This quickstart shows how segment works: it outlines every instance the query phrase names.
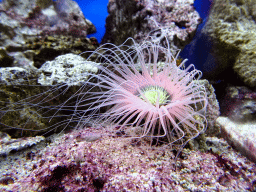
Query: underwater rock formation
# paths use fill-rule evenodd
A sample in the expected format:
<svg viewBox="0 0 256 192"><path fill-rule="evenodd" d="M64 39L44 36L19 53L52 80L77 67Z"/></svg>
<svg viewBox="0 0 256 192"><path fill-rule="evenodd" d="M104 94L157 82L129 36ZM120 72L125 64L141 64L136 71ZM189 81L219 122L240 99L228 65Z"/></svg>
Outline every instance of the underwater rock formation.
<svg viewBox="0 0 256 192"><path fill-rule="evenodd" d="M104 43L108 42L119 45L125 41L128 37L132 37L138 42L143 41L148 35L148 34L154 38L156 42L161 42L167 36L172 51L177 52L177 49L181 49L191 41L199 24L201 23L201 19L198 13L193 6L194 0L163 1L161 0L145 0L141 1L133 0L126 1L118 0L109 0L108 9L109 14L106 20L106 33L103 38L102 42Z"/></svg>
<svg viewBox="0 0 256 192"><path fill-rule="evenodd" d="M221 116L216 121L216 127L220 128L221 132L220 136L224 137L229 143L231 145L242 154L246 156L255 162L256 162L256 147L255 143L256 131L255 133L256 127L256 93L246 87L242 86L230 86L226 88L226 92L223 98L220 102L221 112Z"/></svg>
<svg viewBox="0 0 256 192"><path fill-rule="evenodd" d="M231 120L242 123L248 122L255 121L256 117L256 92L249 89L243 86L230 86L226 88L226 93L222 100L220 102L222 115L225 116L229 117Z"/></svg>
<svg viewBox="0 0 256 192"><path fill-rule="evenodd" d="M40 74L38 79L38 83L45 86L46 85L65 84L69 86L80 85L80 86L84 85L84 81L85 83L88 78L88 74L95 73L95 75L98 71L97 64L93 62L86 61L83 57L70 53L71 54L62 55L57 57L52 61L48 61L42 65L39 71Z"/></svg>
<svg viewBox="0 0 256 192"><path fill-rule="evenodd" d="M9 67L16 66L28 68L39 67L48 59L49 61L59 55L72 52L77 54L89 50L94 50L97 43L93 42L88 38L86 38L87 35L96 31L95 27L89 20L85 19L83 14L76 2L71 0L58 1L46 0L48 1L40 0L19 0L15 1L9 0L3 0L0 4L0 30L1 34L0 41L0 53L4 60L1 58L1 67Z"/></svg>
<svg viewBox="0 0 256 192"><path fill-rule="evenodd" d="M0 189L4 189L4 191L23 191L27 189L34 191L132 191L239 191L254 191L256 176L255 164L250 161L232 149L223 139L213 138L208 138L207 141L210 147L208 152L192 151L187 149L182 152L181 157L177 159L176 172L174 168L175 158L169 146L155 147L151 147L144 141L139 141L127 140L126 138L117 136L116 137L108 136L108 131L94 129L96 135L98 135L98 139L90 143L88 139L96 136L91 134L93 128L89 127L81 130L76 130L55 139L53 142L43 149L33 150L33 157L24 161L17 159L16 163L25 167L21 170L14 167L4 170L4 174L0 173ZM1 182L8 179L13 182L2 185ZM28 162L30 164L29 169L25 166Z"/></svg>
<svg viewBox="0 0 256 192"><path fill-rule="evenodd" d="M8 134L0 132L0 144L1 142L0 149L0 157L5 157L12 153L14 153L18 151L21 151L25 149L30 148L35 145L45 140L46 139L42 136L18 138L19 139L12 139Z"/></svg>
<svg viewBox="0 0 256 192"><path fill-rule="evenodd" d="M245 0L244 1L238 0L225 1L221 0L215 0L214 2L207 21L199 37L195 42L194 48L196 49L193 53L198 53L197 57L200 58L205 48L208 48L209 53L205 56L206 60L201 67L206 78L214 80L222 79L235 84L239 83L241 79L245 86L256 87L256 33L255 35L256 27L256 6L255 1ZM205 46L199 46L200 41L204 41Z"/></svg>
<svg viewBox="0 0 256 192"><path fill-rule="evenodd" d="M57 57L55 60L47 62L39 69L35 68L30 70L18 67L12 67L0 68L0 116L1 122L0 127L0 131L5 131L13 137L32 136L44 133L54 124L62 121L62 117L52 119L49 123L49 117L54 114L57 110L61 110L61 104L71 98L76 91L83 85L84 86L84 82L88 77L88 73L92 74L97 72L97 67L90 62L86 61L83 57L73 54L67 54ZM70 112L65 115L71 115ZM64 128L60 128L61 131Z"/></svg>
<svg viewBox="0 0 256 192"><path fill-rule="evenodd" d="M209 136L217 136L219 133L219 131L215 125L215 122L218 117L219 117L220 113L220 108L218 100L216 98L215 91L213 87L209 82L208 80L200 80L200 83L204 84L207 93L208 103L206 110L206 115L208 126L207 124L206 135Z"/></svg>
<svg viewBox="0 0 256 192"><path fill-rule="evenodd" d="M226 117L219 117L216 122L221 128L221 132L223 137L227 140L229 144L239 151L244 155L250 159L255 163L256 163L256 142L255 144L256 136L256 125L255 121L253 122L248 122L244 123L233 121Z"/></svg>

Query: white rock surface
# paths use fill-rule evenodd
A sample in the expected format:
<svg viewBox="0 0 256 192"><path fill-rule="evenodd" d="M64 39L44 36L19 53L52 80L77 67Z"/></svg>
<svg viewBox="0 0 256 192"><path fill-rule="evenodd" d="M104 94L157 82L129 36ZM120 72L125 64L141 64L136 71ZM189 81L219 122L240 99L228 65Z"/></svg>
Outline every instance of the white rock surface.
<svg viewBox="0 0 256 192"><path fill-rule="evenodd" d="M53 85L57 83L64 83L71 86L74 85L81 85L84 81L88 79L88 78L91 73L95 73L99 72L97 67L99 64L93 62L87 61L82 57L81 56L70 53L71 54L62 55L57 57L52 61L48 61L42 65L42 67L38 70L42 73L41 74L38 79L38 83L42 85Z"/></svg>
<svg viewBox="0 0 256 192"><path fill-rule="evenodd" d="M216 122L221 128L221 133L224 138L228 141L228 143L238 150L244 155L251 159L252 161L256 162L256 123L254 122L246 123L242 123L231 121L229 118L225 117L221 117L217 118Z"/></svg>

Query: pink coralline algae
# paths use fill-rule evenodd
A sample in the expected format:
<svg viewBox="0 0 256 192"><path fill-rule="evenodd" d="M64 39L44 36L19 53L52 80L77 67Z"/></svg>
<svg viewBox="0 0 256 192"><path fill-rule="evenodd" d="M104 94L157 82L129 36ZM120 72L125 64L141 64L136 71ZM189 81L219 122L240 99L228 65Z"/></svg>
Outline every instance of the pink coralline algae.
<svg viewBox="0 0 256 192"><path fill-rule="evenodd" d="M174 169L175 161L175 155L168 146L154 147L149 147L146 140L137 140L116 136L108 136L108 132L102 130L98 131L93 128L86 128L82 130L77 130L64 135L43 150L35 153L35 159L31 162L33 165L33 169L29 175L25 177L12 180L4 189L4 191L25 191L29 189L32 191L68 191L72 192L83 191L154 191L228 191L232 192L239 191L252 191L256 189L256 165L231 149L224 140L215 138L208 138L207 141L210 146L208 152L192 151L185 148L182 152L176 163L176 170Z"/></svg>
<svg viewBox="0 0 256 192"><path fill-rule="evenodd" d="M194 0L172 0L168 1L156 0L144 0L140 1L136 0L125 1L119 0L109 0L108 9L109 14L106 20L106 33L103 39L103 42L110 42L118 45L120 44L129 37L133 37L137 42L143 41L150 33L150 36L154 37L156 42L161 42L166 36L168 39L172 50L181 49L191 41L195 33L198 26L202 21L198 13L193 6Z"/></svg>

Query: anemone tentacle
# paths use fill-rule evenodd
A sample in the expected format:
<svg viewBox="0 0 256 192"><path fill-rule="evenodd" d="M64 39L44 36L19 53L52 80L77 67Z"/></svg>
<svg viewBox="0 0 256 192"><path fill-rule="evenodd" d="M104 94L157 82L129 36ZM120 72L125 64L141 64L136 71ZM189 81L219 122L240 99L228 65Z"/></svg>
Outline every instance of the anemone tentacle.
<svg viewBox="0 0 256 192"><path fill-rule="evenodd" d="M49 121L58 116L59 111L72 111L69 115L69 119L56 123L55 126L58 127L63 125L67 126L74 121L77 127L83 127L87 123L96 119L100 122L112 122L114 127L119 127L126 130L133 128L137 129L139 135L130 135L134 137L146 137L157 138L166 137L169 143L173 144L178 141L186 142L200 134L205 128L207 124L204 112L207 105L207 96L205 88L198 81L202 75L201 71L195 69L194 65L191 64L185 67L186 58L178 66L176 62L178 55L173 55L170 49L153 42L150 38L142 44L137 44L133 39L129 38L124 44L117 46L109 43L101 46L89 56L88 61L93 60L101 64L96 66L100 72L96 74L88 71L85 75L90 75L87 81L78 89L74 95L58 106L50 106L49 110L56 110L49 118ZM41 94L16 103L18 105L24 105L23 102L30 101L26 105L37 107L55 98L48 96L35 104L32 103L44 94ZM56 85L48 93L63 89L58 96L65 93L68 87L64 85ZM40 110L47 108L48 107L44 106L38 109ZM131 46L125 45L130 41ZM55 129L53 124L50 129Z"/></svg>
<svg viewBox="0 0 256 192"><path fill-rule="evenodd" d="M141 44L136 44L133 39L128 39L133 41L133 46L128 47L124 45L119 46L111 45L112 48L103 47L95 53L100 61L104 61L108 67L101 66L101 74L95 77L102 83L92 84L96 87L100 87L105 92L93 94L92 99L100 103L86 111L92 110L94 114L99 114L95 111L105 107L111 108L98 116L103 120L110 120L120 127L142 127L143 131L138 137L150 136L153 137L162 137L167 136L169 142L173 143L185 137L185 135L189 135L189 139L196 136L205 129L206 123L206 119L202 113L205 109L207 104L207 95L204 87L196 81L201 78L201 72L195 69L194 65L191 64L185 67L185 59L178 67L176 63L177 56L173 56L169 48L162 47L161 45L148 41ZM196 116L201 117L202 121L197 121Z"/></svg>

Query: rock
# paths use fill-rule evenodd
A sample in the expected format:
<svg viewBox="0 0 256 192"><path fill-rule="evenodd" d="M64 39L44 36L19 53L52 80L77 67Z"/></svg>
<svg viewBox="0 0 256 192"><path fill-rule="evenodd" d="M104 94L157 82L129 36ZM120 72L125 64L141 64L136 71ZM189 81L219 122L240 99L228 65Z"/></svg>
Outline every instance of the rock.
<svg viewBox="0 0 256 192"><path fill-rule="evenodd" d="M42 136L39 136L27 138L11 139L11 138L8 134L0 132L0 157L9 155L9 153L15 153L15 152L23 150L31 147L45 140L46 139Z"/></svg>
<svg viewBox="0 0 256 192"><path fill-rule="evenodd" d="M77 97L73 98L71 97L82 87L86 89L85 83L88 78L88 73L93 74L98 73L97 64L86 60L80 56L72 54L67 54L57 57L53 62L47 62L39 69L35 68L29 70L24 68L14 67L0 68L0 116L1 122L0 127L0 131L5 131L13 137L30 136L34 136L40 134L45 134L52 131L61 131L69 125L72 129L72 123L78 123L74 121L70 121L70 123L59 123L72 117ZM67 106L70 105L68 109L62 109L63 105Z"/></svg>
<svg viewBox="0 0 256 192"><path fill-rule="evenodd" d="M220 113L220 109L218 101L216 98L215 91L213 87L209 82L210 81L204 80L200 80L200 83L204 84L204 86L206 89L208 101L208 104L206 110L206 114L207 124L206 135L209 136L217 136L219 133L219 131L215 125L216 119L219 117Z"/></svg>
<svg viewBox="0 0 256 192"><path fill-rule="evenodd" d="M27 38L25 43L24 48L27 51L24 51L24 57L30 59L28 60L34 61L29 65L38 68L40 68L46 61L50 61L56 58L57 56L62 55L69 53L80 54L87 51L91 51L95 50L98 46L97 39L95 42L95 38L91 37L92 38L75 37L63 35L55 35L51 36L47 36L39 38L37 37L31 37ZM16 56L16 58L20 64L25 63L21 61ZM90 55L85 53L84 57L88 57Z"/></svg>
<svg viewBox="0 0 256 192"><path fill-rule="evenodd" d="M208 39L207 45L212 45L208 56L209 59L202 65L205 69L207 77L216 80L223 79L236 84L241 79L245 85L252 87L256 87L256 68L255 64L256 60L256 32L256 23L255 25L256 14L255 10L256 6L255 2L246 0L244 1L239 0L231 1L216 0L213 4L208 20L202 31L201 40ZM199 52L202 47L198 46L197 48ZM215 62L212 62L213 58ZM238 75L239 80L237 78Z"/></svg>
<svg viewBox="0 0 256 192"><path fill-rule="evenodd" d="M17 164L25 170L28 174L17 174L17 167L10 167L5 171L6 175L1 178L12 180L9 184L0 186L0 191L4 186L7 191L23 191L29 189L33 191L46 190L78 191L121 191L125 190L130 191L227 191L253 191L254 187L252 184L256 178L255 164L244 157L232 149L223 139L213 138L206 139L209 144L217 153L210 151L204 153L199 151L183 150L180 157L175 163L175 156L170 146L165 145L152 147L144 141L135 142L131 139L117 136L111 136L109 132L105 130L91 127L89 128L84 128L80 130L75 130L69 133L56 138L55 141L43 149L34 151L34 158L26 161L16 160ZM82 139L93 132L102 136L100 139L92 142L88 142ZM30 162L31 169L27 170L26 162ZM220 156L218 151L223 152ZM176 162L176 171L174 166Z"/></svg>
<svg viewBox="0 0 256 192"><path fill-rule="evenodd" d="M236 149L240 151L240 153L244 155L256 163L256 142L255 144L256 138L256 124L254 120L254 122L242 123L233 121L226 117L219 117L217 120L217 125L219 125L221 129L221 134L228 142L228 143Z"/></svg>
<svg viewBox="0 0 256 192"><path fill-rule="evenodd" d="M11 63L12 65L14 59L12 58L14 57L9 56L7 53L5 48L4 47L0 47L0 67L7 67L11 66Z"/></svg>
<svg viewBox="0 0 256 192"><path fill-rule="evenodd" d="M193 7L194 0L177 0L179 1L171 0L172 1L150 0L141 1L133 0L126 1L118 0L109 0L108 9L109 14L106 20L106 32L103 38L102 42L107 43L112 43L118 45L122 44L126 39L130 37L134 38L137 42L141 42L150 35L152 37L153 41L160 42L166 37L168 38L171 50L176 53L178 49L183 49L192 39L196 31L197 27L201 22L200 16Z"/></svg>
<svg viewBox="0 0 256 192"><path fill-rule="evenodd" d="M256 87L256 64L255 66L256 60L256 45L255 38L256 40L256 36L253 32L254 37L251 37L251 34L248 34L249 38L245 38L251 43L246 43L246 45L244 45L245 49L240 49L242 50L235 63L234 68L235 71L245 84L251 87ZM256 30L256 25L255 28L250 30Z"/></svg>
<svg viewBox="0 0 256 192"><path fill-rule="evenodd" d="M0 132L0 191L5 191L7 186L15 182L19 178L26 176L30 173L33 168L32 162L35 156L35 152L44 148L47 144L46 140L43 136L29 137L20 138L14 139L16 138L11 138L8 134Z"/></svg>
<svg viewBox="0 0 256 192"><path fill-rule="evenodd" d="M69 86L80 85L78 86L84 85L84 83L88 78L88 74L96 73L98 72L97 63L93 62L87 61L82 57L74 54L65 54L67 55L62 55L55 58L55 60L44 63L39 70L40 76L39 74L38 83L40 84L46 86L58 84L65 84Z"/></svg>
<svg viewBox="0 0 256 192"><path fill-rule="evenodd" d="M90 50L90 51L96 49L97 45L88 38L86 38L87 34L94 33L96 30L93 24L89 20L85 19L83 14L76 2L71 0L56 1L50 0L45 1L41 0L36 0L28 1L18 0L14 2L13 0L6 0L0 3L0 30L1 34L0 39L0 47L5 47L5 53L8 55L4 58L9 58L8 62L1 66L7 67L16 66L26 68L36 67L38 68L46 61L54 59L57 56L63 54L72 52L78 54ZM3 55L1 50L1 57Z"/></svg>
<svg viewBox="0 0 256 192"><path fill-rule="evenodd" d="M222 111L221 111L223 115L228 117L232 120L234 121L243 123L244 122L250 122L255 120L256 118L256 92L251 90L246 87L242 86L230 86L226 88L226 94L221 100L221 105Z"/></svg>
<svg viewBox="0 0 256 192"><path fill-rule="evenodd" d="M32 71L32 70L29 71L26 69L18 67L4 67L0 68L0 84L3 85L13 85L26 84L28 83L28 79L34 79L38 75L36 71Z"/></svg>
<svg viewBox="0 0 256 192"><path fill-rule="evenodd" d="M41 129L47 125L47 120L39 117L41 116L36 111L38 107L31 105L34 102L35 105L37 103L35 95L39 94L46 91L47 87L38 86L37 81L38 74L36 70L28 70L23 68L17 67L8 67L0 69L0 119L1 117L0 131L5 131L13 137L22 137L21 129L25 136L29 136L36 133L30 130ZM26 131L27 128L30 131Z"/></svg>
<svg viewBox="0 0 256 192"><path fill-rule="evenodd" d="M204 132L200 133L200 135L192 140L190 140L188 144L191 149L195 150L206 151L208 150L208 146L206 144L207 137L219 136L220 130L218 126L216 126L216 119L219 117L220 113L220 109L218 101L216 98L215 91L213 87L209 82L210 81L203 79L198 80L198 82L203 85L206 91L207 97L207 102L208 102L205 110L201 112L205 115L207 122L206 128ZM195 107L198 109L202 107L200 103ZM199 120L203 123L205 122L201 119Z"/></svg>

